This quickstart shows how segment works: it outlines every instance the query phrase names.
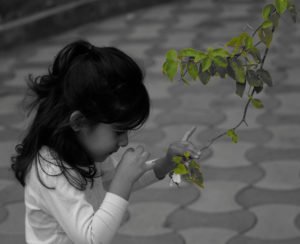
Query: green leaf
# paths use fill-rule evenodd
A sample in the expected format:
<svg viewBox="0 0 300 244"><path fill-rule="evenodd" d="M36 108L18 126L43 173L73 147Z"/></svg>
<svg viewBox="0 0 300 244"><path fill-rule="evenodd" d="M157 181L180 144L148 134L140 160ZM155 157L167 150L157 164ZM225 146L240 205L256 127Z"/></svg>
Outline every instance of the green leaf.
<svg viewBox="0 0 300 244"><path fill-rule="evenodd" d="M262 82L259 78L254 70L248 70L246 73L246 80L247 80L249 85L254 87L258 87L262 86Z"/></svg>
<svg viewBox="0 0 300 244"><path fill-rule="evenodd" d="M249 49L248 52L258 64L259 63L261 62L261 56L260 51L255 47L253 47Z"/></svg>
<svg viewBox="0 0 300 244"><path fill-rule="evenodd" d="M206 58L207 56L208 55L200 51L198 51L195 57L194 62L196 63Z"/></svg>
<svg viewBox="0 0 300 244"><path fill-rule="evenodd" d="M226 58L230 55L228 51L222 48L219 48L212 50L212 57L217 57L217 56L221 57Z"/></svg>
<svg viewBox="0 0 300 244"><path fill-rule="evenodd" d="M202 68L202 72L203 72L209 69L212 63L212 60L208 57L206 57L203 61L201 66Z"/></svg>
<svg viewBox="0 0 300 244"><path fill-rule="evenodd" d="M263 22L262 27L264 29L269 28L273 26L273 22L269 20L267 20Z"/></svg>
<svg viewBox="0 0 300 244"><path fill-rule="evenodd" d="M262 101L258 99L253 98L252 100L251 98L251 103L255 108L260 109L264 107Z"/></svg>
<svg viewBox="0 0 300 244"><path fill-rule="evenodd" d="M194 58L198 55L199 55L197 50L196 50L192 48L185 48L181 50L180 49L178 56L181 57L194 57Z"/></svg>
<svg viewBox="0 0 300 244"><path fill-rule="evenodd" d="M193 62L189 62L188 67L188 73L193 80L196 80L198 77L198 70L197 65Z"/></svg>
<svg viewBox="0 0 300 244"><path fill-rule="evenodd" d="M245 83L245 71L241 61L240 61L237 59L232 59L230 63L230 65L232 68L234 72L235 80L240 83L243 84Z"/></svg>
<svg viewBox="0 0 300 244"><path fill-rule="evenodd" d="M265 83L269 86L272 87L272 78L270 74L267 70L261 69L257 71L257 75L260 80Z"/></svg>
<svg viewBox="0 0 300 244"><path fill-rule="evenodd" d="M163 65L163 73L168 76L169 79L172 80L173 80L177 72L179 62L177 61L170 60L166 61Z"/></svg>
<svg viewBox="0 0 300 244"><path fill-rule="evenodd" d="M208 83L211 77L210 73L208 71L202 72L202 69L200 65L199 70L199 71L198 75L201 82L205 85Z"/></svg>
<svg viewBox="0 0 300 244"><path fill-rule="evenodd" d="M254 87L254 89L257 94L261 92L263 89L263 84L262 86L256 87Z"/></svg>
<svg viewBox="0 0 300 244"><path fill-rule="evenodd" d="M275 0L275 5L276 9L279 14L283 14L286 10L288 6L288 1L286 0Z"/></svg>
<svg viewBox="0 0 300 244"><path fill-rule="evenodd" d="M237 143L238 141L238 135L236 134L234 129L231 129L227 131L227 137L228 135L231 139L233 143Z"/></svg>
<svg viewBox="0 0 300 244"><path fill-rule="evenodd" d="M185 153L183 154L186 160L189 160L191 156L191 153L189 151L185 151L187 152L183 152Z"/></svg>
<svg viewBox="0 0 300 244"><path fill-rule="evenodd" d="M182 175L187 174L189 173L185 165L183 164L178 164L177 167L172 171L176 174Z"/></svg>
<svg viewBox="0 0 300 244"><path fill-rule="evenodd" d="M216 65L223 68L226 68L228 64L227 60L223 57L219 56L215 56L213 60Z"/></svg>
<svg viewBox="0 0 300 244"><path fill-rule="evenodd" d="M175 156L172 158L172 162L176 163L177 164L182 164L183 160L184 159L180 156Z"/></svg>
<svg viewBox="0 0 300 244"><path fill-rule="evenodd" d="M262 13L262 15L264 19L264 20L268 20L270 16L275 9L275 6L273 4L269 4L265 6L264 7Z"/></svg>
<svg viewBox="0 0 300 244"><path fill-rule="evenodd" d="M245 45L246 49L249 49L253 47L253 38L250 36L249 36L245 38Z"/></svg>
<svg viewBox="0 0 300 244"><path fill-rule="evenodd" d="M189 167L191 168L200 169L200 165L194 160L191 160L190 164L189 162Z"/></svg>
<svg viewBox="0 0 300 244"><path fill-rule="evenodd" d="M177 51L174 49L169 50L166 54L166 60L169 61L173 61L177 60L178 54L177 56Z"/></svg>
<svg viewBox="0 0 300 244"><path fill-rule="evenodd" d="M259 29L258 34L261 41L265 44L267 48L269 48L272 41L273 35L271 28L264 29L260 28L262 29Z"/></svg>
<svg viewBox="0 0 300 244"><path fill-rule="evenodd" d="M246 83L244 84L242 84L238 82L236 82L236 92L235 92L238 96L243 97L244 91L245 91Z"/></svg>

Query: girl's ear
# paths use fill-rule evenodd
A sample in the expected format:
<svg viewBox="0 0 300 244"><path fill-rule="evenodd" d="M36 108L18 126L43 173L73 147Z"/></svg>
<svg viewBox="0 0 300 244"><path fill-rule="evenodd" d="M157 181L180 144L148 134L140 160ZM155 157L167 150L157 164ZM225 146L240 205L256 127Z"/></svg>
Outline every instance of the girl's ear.
<svg viewBox="0 0 300 244"><path fill-rule="evenodd" d="M77 110L75 111L71 113L73 114L71 114L69 119L71 128L76 132L80 131L84 126L85 124L86 120L85 116L79 111Z"/></svg>

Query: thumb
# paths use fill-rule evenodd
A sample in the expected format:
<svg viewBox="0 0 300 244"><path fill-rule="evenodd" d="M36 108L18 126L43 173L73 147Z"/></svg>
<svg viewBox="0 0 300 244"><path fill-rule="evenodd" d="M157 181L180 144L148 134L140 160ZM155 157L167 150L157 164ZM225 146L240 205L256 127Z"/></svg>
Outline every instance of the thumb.
<svg viewBox="0 0 300 244"><path fill-rule="evenodd" d="M154 159L152 160L147 161L143 164L145 164L145 167L147 171L153 169L156 163L156 160Z"/></svg>

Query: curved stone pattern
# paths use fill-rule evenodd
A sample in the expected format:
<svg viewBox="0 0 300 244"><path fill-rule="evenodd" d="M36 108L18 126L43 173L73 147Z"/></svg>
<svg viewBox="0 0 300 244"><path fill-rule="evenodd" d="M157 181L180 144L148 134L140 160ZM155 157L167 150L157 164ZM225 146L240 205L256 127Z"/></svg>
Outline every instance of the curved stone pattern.
<svg viewBox="0 0 300 244"><path fill-rule="evenodd" d="M164 180L164 184L169 188L167 189L158 189L154 187L149 187L146 189L134 192L131 197L131 201L136 203L149 202L157 202L159 201L172 204L177 204L181 206L184 206L194 201L199 198L200 194L200 193L199 189L194 186L190 185L184 186L184 184L178 188L179 187L170 187L168 181L166 180L168 179Z"/></svg>
<svg viewBox="0 0 300 244"><path fill-rule="evenodd" d="M300 159L297 161L286 160L282 161L273 161L265 162L260 165L265 171L266 173L265 177L256 183L255 186L261 188L277 190L289 190L300 189Z"/></svg>
<svg viewBox="0 0 300 244"><path fill-rule="evenodd" d="M296 190L275 190L258 188L249 186L249 187L240 192L239 193L236 197L236 201L243 206L248 208L254 206L268 204L276 203L289 204L300 205L300 189Z"/></svg>
<svg viewBox="0 0 300 244"><path fill-rule="evenodd" d="M292 205L270 204L259 206L250 209L250 211L254 213L257 217L258 221L254 228L249 231L245 233L245 236L262 239L269 240L282 240L296 238L300 238L300 230L294 226L295 216L300 213L300 207Z"/></svg>
<svg viewBox="0 0 300 244"><path fill-rule="evenodd" d="M139 236L150 236L159 235L167 233L172 232L172 230L168 228L164 227L164 223L167 216L177 208L178 208L178 205L169 203L157 202L152 202L150 203L145 202L141 203L132 203L129 207L129 211L130 217L128 221L119 229L119 233L121 234Z"/></svg>
<svg viewBox="0 0 300 244"><path fill-rule="evenodd" d="M195 211L209 213L213 213L228 212L238 210L242 207L235 202L235 195L242 189L247 185L243 183L231 181L232 182L220 181L205 181L205 188L201 192L201 196L196 201L186 207Z"/></svg>
<svg viewBox="0 0 300 244"><path fill-rule="evenodd" d="M273 133L273 137L271 141L265 144L267 147L276 148L300 148L300 127L299 123L298 125L289 125L269 126L267 129Z"/></svg>
<svg viewBox="0 0 300 244"><path fill-rule="evenodd" d="M241 142L234 144L230 142L219 142L212 145L213 153L212 157L204 161L203 164L204 165L216 167L226 168L243 166L247 166L251 165L251 161L250 163L247 159L245 159L244 155L247 150L253 146L252 144Z"/></svg>
<svg viewBox="0 0 300 244"><path fill-rule="evenodd" d="M167 217L165 225L166 227L171 228L177 231L191 228L204 227L210 227L217 228L226 229L238 232L243 232L251 228L255 225L256 220L256 216L252 213L248 211L242 210L235 211L231 212L221 213L207 213L199 212L183 208L178 210Z"/></svg>
<svg viewBox="0 0 300 244"><path fill-rule="evenodd" d="M166 234L151 236L140 236L132 235L134 236L129 235L117 234L115 238L113 239L112 244L161 244L171 243L174 244L185 244L185 243L181 236L175 233L164 233ZM6 243L9 244L11 243Z"/></svg>
<svg viewBox="0 0 300 244"><path fill-rule="evenodd" d="M300 156L300 152L299 148L280 148L282 147L274 148L270 148L262 146L258 146L252 148L246 152L245 157L250 161L253 163L261 163L266 161L279 160L299 160Z"/></svg>
<svg viewBox="0 0 300 244"><path fill-rule="evenodd" d="M226 168L214 167L206 165L202 167L202 171L204 176L205 182L210 180L229 181L229 182L233 180L237 182L243 182L248 184L252 184L263 178L264 174L264 172L260 167L252 166L254 165L246 166L234 167Z"/></svg>
<svg viewBox="0 0 300 244"><path fill-rule="evenodd" d="M25 216L25 206L23 202L17 202L19 203L15 203L7 205L6 208L8 211L8 217L5 221L5 222L0 223L0 235L3 234L24 234L25 230L25 222L24 217L20 218L22 217L20 216Z"/></svg>
<svg viewBox="0 0 300 244"><path fill-rule="evenodd" d="M21 111L21 109L20 105L23 99L23 95L10 95L8 96L1 96L0 99L0 115L4 115L17 113Z"/></svg>
<svg viewBox="0 0 300 244"><path fill-rule="evenodd" d="M0 141L0 156L1 154L0 163L0 170L2 166L3 167L10 167L11 163L11 161L10 157L15 153L14 149L17 143L14 141L4 141L6 142Z"/></svg>
<svg viewBox="0 0 300 244"><path fill-rule="evenodd" d="M198 243L211 244L226 244L229 239L237 234L237 232L225 229L217 228L211 228L202 227L198 228L191 228L180 231L179 230L179 234L181 234L185 240L185 244L194 244Z"/></svg>
<svg viewBox="0 0 300 244"><path fill-rule="evenodd" d="M161 126L160 128L165 136L164 137L161 141L156 144L156 146L164 148L165 146L166 148L168 147L170 143L181 140L185 133L192 128L196 124L181 124L177 125L169 125ZM193 135L191 136L189 141L193 143L195 146L200 148L200 146L196 139L198 133L202 131L206 127L202 126L197 126L197 128Z"/></svg>

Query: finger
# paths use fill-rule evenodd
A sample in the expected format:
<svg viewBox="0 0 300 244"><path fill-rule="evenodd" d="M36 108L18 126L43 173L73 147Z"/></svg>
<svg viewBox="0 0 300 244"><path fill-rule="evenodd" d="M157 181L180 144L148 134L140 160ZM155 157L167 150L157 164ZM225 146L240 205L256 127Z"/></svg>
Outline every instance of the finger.
<svg viewBox="0 0 300 244"><path fill-rule="evenodd" d="M135 153L142 154L144 151L144 147L141 145L139 145L137 146L135 151L137 152Z"/></svg>
<svg viewBox="0 0 300 244"><path fill-rule="evenodd" d="M185 133L182 139L182 141L188 141L189 139L195 131L197 127L195 126L193 126L190 130Z"/></svg>

